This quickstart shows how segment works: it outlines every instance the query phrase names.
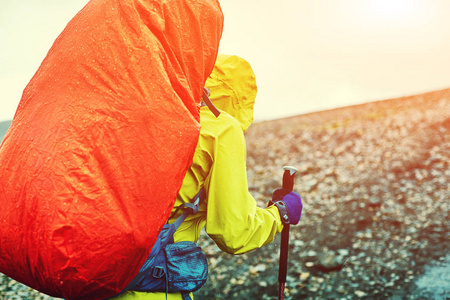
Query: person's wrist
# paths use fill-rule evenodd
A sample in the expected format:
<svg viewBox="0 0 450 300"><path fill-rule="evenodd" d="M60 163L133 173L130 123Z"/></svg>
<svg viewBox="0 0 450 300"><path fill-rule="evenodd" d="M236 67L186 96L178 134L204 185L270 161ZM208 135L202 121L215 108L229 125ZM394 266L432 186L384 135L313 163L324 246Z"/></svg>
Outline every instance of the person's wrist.
<svg viewBox="0 0 450 300"><path fill-rule="evenodd" d="M286 205L283 201L278 201L273 204L278 208L278 209L282 223L285 224L290 224L290 220L288 212L288 209Z"/></svg>

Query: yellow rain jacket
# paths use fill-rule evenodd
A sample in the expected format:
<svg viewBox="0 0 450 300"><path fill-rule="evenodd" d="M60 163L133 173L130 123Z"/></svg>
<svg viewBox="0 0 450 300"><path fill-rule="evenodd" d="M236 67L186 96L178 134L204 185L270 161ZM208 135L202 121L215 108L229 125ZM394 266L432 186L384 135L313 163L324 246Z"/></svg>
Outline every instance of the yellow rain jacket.
<svg viewBox="0 0 450 300"><path fill-rule="evenodd" d="M200 136L191 167L185 177L175 204L174 211L178 206L188 202L204 187L208 197L201 205L198 213L187 218L175 233L174 238L175 242L186 241L197 242L202 228L205 227L207 233L223 251L233 254L241 254L258 248L273 241L276 233L281 232L283 227L278 210L275 205L265 209L257 207L256 202L248 191L246 168L246 146L243 133L253 121L253 107L256 94L256 87L255 76L248 62L236 56L219 55L212 73L206 82L206 86L210 89L212 102L221 112L220 116L216 118L210 110L205 106L200 109L200 115L201 125ZM117 299L165 299L165 293L128 292ZM168 299L182 299L181 294L169 294ZM177 216L168 221L172 222L176 220Z"/></svg>

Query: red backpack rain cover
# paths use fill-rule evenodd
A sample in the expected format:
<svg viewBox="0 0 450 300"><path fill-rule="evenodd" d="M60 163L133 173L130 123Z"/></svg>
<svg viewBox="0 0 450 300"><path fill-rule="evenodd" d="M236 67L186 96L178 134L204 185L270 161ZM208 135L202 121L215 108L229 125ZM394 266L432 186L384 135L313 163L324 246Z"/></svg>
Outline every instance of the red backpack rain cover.
<svg viewBox="0 0 450 300"><path fill-rule="evenodd" d="M223 24L223 16L217 0L91 0L70 22L58 38L25 90L10 128L0 147L0 272L48 295L70 299L102 299L119 293L135 276L148 255L173 206L186 171L190 165L199 135L199 107L203 86L215 62Z"/></svg>

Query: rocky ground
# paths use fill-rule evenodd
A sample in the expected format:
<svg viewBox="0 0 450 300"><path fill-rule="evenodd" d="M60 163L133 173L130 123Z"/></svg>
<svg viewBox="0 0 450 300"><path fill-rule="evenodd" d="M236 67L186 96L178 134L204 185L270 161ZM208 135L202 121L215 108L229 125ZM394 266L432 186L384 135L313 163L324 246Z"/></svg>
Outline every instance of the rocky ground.
<svg viewBox="0 0 450 300"><path fill-rule="evenodd" d="M291 226L288 277L285 299L450 299L450 257L449 253L450 195L450 89L421 95L372 103L254 124L247 132L249 188L261 207L265 206L273 190L281 185L282 165L293 165L299 169L294 189L303 196L304 212L299 226ZM277 299L278 282L279 238L269 245L244 255L234 256L221 252L207 236L203 235L199 242L209 259L210 275L207 284L195 295L196 299ZM0 274L0 299L51 299Z"/></svg>
<svg viewBox="0 0 450 300"><path fill-rule="evenodd" d="M303 196L304 212L299 226L291 227L287 299L450 299L449 229L450 213L450 90L416 96L372 103L267 122L254 124L247 132L249 186L260 206L264 206L274 189L281 186L282 165L293 165L299 169L294 188ZM278 242L237 258L215 251L210 251L211 274L209 282L198 294L200 299L277 299ZM436 286L419 289L416 283L426 271L426 266L432 262L446 270L438 274L449 279Z"/></svg>

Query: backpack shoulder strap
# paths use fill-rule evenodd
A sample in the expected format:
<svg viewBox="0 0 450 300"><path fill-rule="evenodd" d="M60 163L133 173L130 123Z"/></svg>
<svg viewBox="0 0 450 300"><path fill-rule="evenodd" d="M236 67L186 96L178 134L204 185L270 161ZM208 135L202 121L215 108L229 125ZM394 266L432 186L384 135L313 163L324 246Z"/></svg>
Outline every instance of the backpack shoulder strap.
<svg viewBox="0 0 450 300"><path fill-rule="evenodd" d="M176 214L180 209L185 209L185 210L182 215L180 215L174 223L172 223L175 228L175 232L188 216L188 215L197 213L199 210L200 203L205 199L206 199L206 193L204 189L204 187L203 186L200 190L194 197L191 201L191 203L186 203L178 207L176 211L172 214Z"/></svg>

